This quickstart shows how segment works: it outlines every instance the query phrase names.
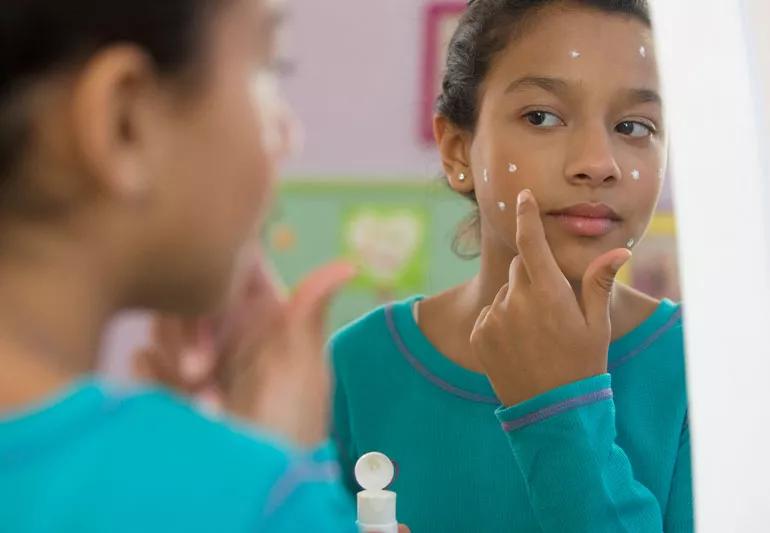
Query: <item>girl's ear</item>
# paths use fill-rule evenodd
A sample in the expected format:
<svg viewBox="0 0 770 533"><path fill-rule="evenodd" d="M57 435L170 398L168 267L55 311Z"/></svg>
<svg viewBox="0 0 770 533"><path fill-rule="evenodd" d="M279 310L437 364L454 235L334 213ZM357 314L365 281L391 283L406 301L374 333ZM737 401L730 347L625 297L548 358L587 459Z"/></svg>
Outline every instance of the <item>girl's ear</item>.
<svg viewBox="0 0 770 533"><path fill-rule="evenodd" d="M73 119L73 141L81 163L86 170L84 174L92 178L94 187L104 193L129 199L143 194L150 186L148 173L144 167L144 153L147 141L144 134L148 129L148 123L156 121L156 114L149 109L155 87L154 71L150 59L136 47L126 45L112 47L93 57L82 70L75 83L71 115Z"/></svg>
<svg viewBox="0 0 770 533"><path fill-rule="evenodd" d="M441 115L435 115L433 122L434 137L441 155L443 169L448 179L450 187L459 193L466 194L474 191L474 178L470 164L469 156L471 144L471 134L455 125L445 117Z"/></svg>

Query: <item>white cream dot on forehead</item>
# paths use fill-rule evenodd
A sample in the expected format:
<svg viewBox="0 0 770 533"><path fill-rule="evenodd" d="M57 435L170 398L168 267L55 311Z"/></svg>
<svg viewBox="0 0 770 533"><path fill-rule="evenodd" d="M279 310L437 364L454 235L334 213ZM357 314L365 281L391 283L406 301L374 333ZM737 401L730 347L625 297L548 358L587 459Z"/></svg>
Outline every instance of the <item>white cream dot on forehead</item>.
<svg viewBox="0 0 770 533"><path fill-rule="evenodd" d="M575 50L571 50L570 52L570 56L574 59L580 58L581 54L579 51Z"/></svg>
<svg viewBox="0 0 770 533"><path fill-rule="evenodd" d="M508 169L509 173L513 173L517 172L518 168L516 164L512 163L509 163Z"/></svg>
<svg viewBox="0 0 770 533"><path fill-rule="evenodd" d="M638 181L640 179L641 175L639 170L637 169L633 169L630 174L632 179L633 179L636 181Z"/></svg>
<svg viewBox="0 0 770 533"><path fill-rule="evenodd" d="M484 182L489 182L489 176L488 169L485 168L483 172L483 178Z"/></svg>
<svg viewBox="0 0 770 533"><path fill-rule="evenodd" d="M497 204L498 207L501 211L505 211L507 207L506 203L501 201L500 200Z"/></svg>

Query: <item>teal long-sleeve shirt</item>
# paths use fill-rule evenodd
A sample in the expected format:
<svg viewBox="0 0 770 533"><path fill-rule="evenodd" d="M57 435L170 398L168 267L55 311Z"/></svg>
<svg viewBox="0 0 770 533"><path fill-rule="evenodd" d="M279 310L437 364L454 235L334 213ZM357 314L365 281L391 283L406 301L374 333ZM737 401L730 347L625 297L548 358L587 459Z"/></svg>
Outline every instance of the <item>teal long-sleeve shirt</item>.
<svg viewBox="0 0 770 533"><path fill-rule="evenodd" d="M97 380L85 380L47 403L20 413L0 413L0 530L4 533L171 533L230 533L283 532L355 533L353 507L338 480L338 465L329 446L312 453L303 453L269 437L233 423L206 418L183 400L162 390L121 391Z"/></svg>
<svg viewBox="0 0 770 533"><path fill-rule="evenodd" d="M651 317L609 347L608 373L569 384L508 408L502 407L486 377L458 366L435 349L413 320L413 298L378 309L340 331L332 340L332 357L335 376L334 432L345 479L351 492L357 490L350 473L357 457L369 451L382 451L397 463L398 475L391 487L398 495L399 521L411 526L413 533L612 532L648 533L664 531L674 533L693 531L690 451L680 306L665 299Z"/></svg>

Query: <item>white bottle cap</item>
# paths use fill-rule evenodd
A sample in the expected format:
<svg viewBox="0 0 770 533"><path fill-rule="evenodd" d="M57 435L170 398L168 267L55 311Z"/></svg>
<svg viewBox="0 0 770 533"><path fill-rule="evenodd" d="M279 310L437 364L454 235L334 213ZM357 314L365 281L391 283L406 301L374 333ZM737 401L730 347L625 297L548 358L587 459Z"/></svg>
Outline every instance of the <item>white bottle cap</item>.
<svg viewBox="0 0 770 533"><path fill-rule="evenodd" d="M359 527L364 531L368 528L378 529L383 531L392 530L397 527L396 510L396 493L389 491L382 490L392 482L394 475L394 465L384 454L377 452L370 452L361 457L357 462L354 470L356 479L360 486L365 489L357 494L358 521Z"/></svg>
<svg viewBox="0 0 770 533"><path fill-rule="evenodd" d="M361 487L366 490L378 491L384 489L392 482L394 475L394 466L387 456L379 452L371 452L360 457L355 466L354 472L356 480Z"/></svg>

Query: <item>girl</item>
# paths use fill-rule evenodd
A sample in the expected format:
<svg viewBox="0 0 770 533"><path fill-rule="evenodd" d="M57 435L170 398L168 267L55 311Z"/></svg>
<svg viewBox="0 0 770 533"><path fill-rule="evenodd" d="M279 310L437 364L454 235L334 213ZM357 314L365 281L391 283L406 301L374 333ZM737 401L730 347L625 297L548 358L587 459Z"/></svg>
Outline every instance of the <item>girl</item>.
<svg viewBox="0 0 770 533"><path fill-rule="evenodd" d="M615 274L644 234L658 199L666 164L667 144L648 8L645 0L475 0L469 5L450 44L442 94L438 100L434 131L449 186L476 202L481 261L478 275L462 285L428 298L415 297L376 310L340 331L332 341L335 378L334 430L347 479L358 456L371 450L383 451L400 466L393 488L399 495L399 517L417 532L610 531L648 532L692 530L690 453L680 305L657 300L613 282Z"/></svg>
<svg viewBox="0 0 770 533"><path fill-rule="evenodd" d="M121 392L88 375L94 370L100 336L111 314L124 307L144 307L187 315L209 312L225 298L238 250L262 215L283 141L286 119L269 103L278 2L263 0L71 0L5 0L0 13L0 365L0 529L7 532L354 531L354 516L323 449L307 455L263 434L205 418L176 397L162 391ZM306 445L323 439L324 412L322 315L330 295L352 274L347 265L333 265L317 273L286 303L267 287L261 294L270 303L269 324L227 365L226 407ZM270 395L255 380L267 363Z"/></svg>

